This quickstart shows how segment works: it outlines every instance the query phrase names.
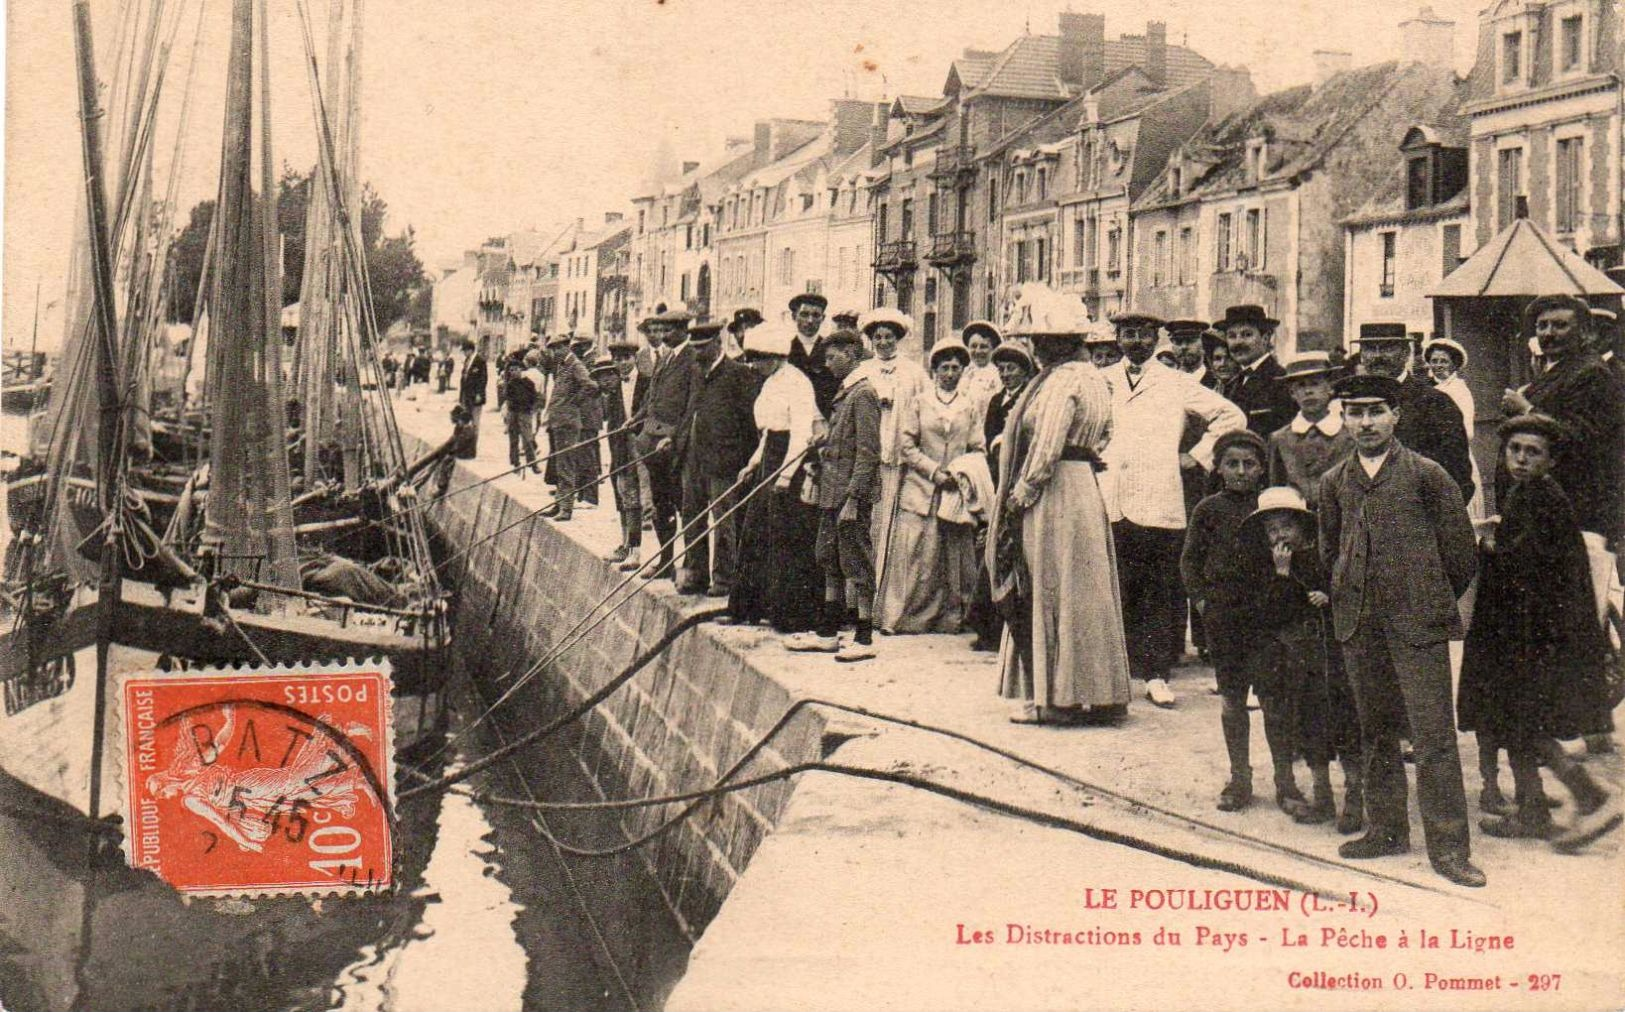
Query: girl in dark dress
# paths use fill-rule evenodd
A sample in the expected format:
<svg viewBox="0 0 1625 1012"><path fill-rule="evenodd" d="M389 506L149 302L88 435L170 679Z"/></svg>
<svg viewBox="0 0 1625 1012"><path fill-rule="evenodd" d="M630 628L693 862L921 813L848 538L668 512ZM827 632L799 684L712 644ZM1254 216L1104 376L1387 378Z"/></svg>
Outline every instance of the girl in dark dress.
<svg viewBox="0 0 1625 1012"><path fill-rule="evenodd" d="M1563 752L1557 740L1611 730L1602 684L1606 639L1597 617L1586 552L1569 498L1549 473L1567 435L1561 424L1545 415L1521 415L1501 425L1503 463L1511 479L1497 530L1482 542L1478 593L1471 630L1467 633L1458 702L1458 727L1485 733L1507 749L1520 803L1511 815L1486 817L1479 825L1486 834L1499 837L1551 839L1559 851L1575 852L1620 824L1621 814L1606 790ZM1543 762L1573 796L1577 814L1568 829L1556 832L1538 771Z"/></svg>

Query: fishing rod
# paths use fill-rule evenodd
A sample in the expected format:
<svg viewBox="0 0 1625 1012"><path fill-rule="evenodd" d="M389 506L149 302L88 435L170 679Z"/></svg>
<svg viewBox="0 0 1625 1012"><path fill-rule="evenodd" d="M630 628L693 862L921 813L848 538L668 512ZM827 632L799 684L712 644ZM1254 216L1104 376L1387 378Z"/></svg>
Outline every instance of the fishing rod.
<svg viewBox="0 0 1625 1012"><path fill-rule="evenodd" d="M678 539L685 536L701 521L709 516L710 506L726 498L752 477L747 472L707 506L707 510L683 527L652 556L630 572L579 620L563 634L564 641L531 666L472 722L450 737L427 759L433 759L470 731L488 719L509 699L547 666L579 643L595 629L638 595L628 593L595 620L591 617L651 566L660 562L665 552L674 549ZM705 527L706 535L743 507L759 492L795 466L808 451L804 449L791 456L728 509ZM726 609L703 613L707 619L724 613Z"/></svg>

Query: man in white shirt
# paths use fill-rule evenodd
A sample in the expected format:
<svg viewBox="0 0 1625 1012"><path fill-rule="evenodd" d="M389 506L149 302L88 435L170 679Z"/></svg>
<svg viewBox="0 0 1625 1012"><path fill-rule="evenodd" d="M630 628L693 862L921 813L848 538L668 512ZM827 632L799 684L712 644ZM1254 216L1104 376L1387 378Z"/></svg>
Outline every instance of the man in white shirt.
<svg viewBox="0 0 1625 1012"><path fill-rule="evenodd" d="M1223 396L1153 358L1162 320L1140 313L1124 313L1113 318L1124 359L1102 370L1112 391L1112 435L1103 455L1102 492L1113 527L1131 676L1145 680L1147 696L1158 706L1172 706L1175 699L1165 680L1183 650L1183 625L1176 616L1180 605L1179 560L1186 524L1182 463L1210 470L1213 441L1223 432L1246 426L1246 416ZM1202 426L1201 438L1184 454L1178 448L1188 420Z"/></svg>

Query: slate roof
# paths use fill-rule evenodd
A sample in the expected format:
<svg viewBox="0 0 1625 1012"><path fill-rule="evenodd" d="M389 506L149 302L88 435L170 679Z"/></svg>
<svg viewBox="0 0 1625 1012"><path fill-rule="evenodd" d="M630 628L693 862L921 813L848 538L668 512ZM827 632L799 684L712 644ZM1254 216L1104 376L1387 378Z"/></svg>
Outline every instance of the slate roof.
<svg viewBox="0 0 1625 1012"><path fill-rule="evenodd" d="M1342 72L1316 88L1305 85L1266 95L1247 107L1200 131L1184 148L1189 159L1209 166L1177 200L1169 192L1166 172L1137 200L1137 210L1233 190L1248 184L1245 161L1248 140L1261 136L1268 138L1268 161L1263 176L1264 180L1288 178L1315 166L1346 134L1408 76L1443 75L1449 71L1393 61Z"/></svg>
<svg viewBox="0 0 1625 1012"><path fill-rule="evenodd" d="M971 85L962 72L960 78L974 94L999 97L1067 100L1075 96L1079 90L1060 79L1059 72L1060 37L1055 35L1028 35L1017 39L993 60L980 84ZM1166 84L1172 88L1182 87L1209 76L1214 68L1212 62L1184 46L1168 45L1166 49ZM1105 42L1105 74L1109 77L1132 66L1145 67L1147 46L1144 36L1126 36ZM956 73L961 61L955 61Z"/></svg>

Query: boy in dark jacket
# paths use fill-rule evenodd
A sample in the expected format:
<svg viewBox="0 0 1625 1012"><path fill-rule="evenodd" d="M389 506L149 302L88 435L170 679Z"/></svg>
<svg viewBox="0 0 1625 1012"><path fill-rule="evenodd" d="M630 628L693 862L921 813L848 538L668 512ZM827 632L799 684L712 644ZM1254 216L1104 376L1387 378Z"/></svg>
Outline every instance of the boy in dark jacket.
<svg viewBox="0 0 1625 1012"><path fill-rule="evenodd" d="M1272 750L1278 755L1302 754L1311 770L1313 799L1290 813L1298 823L1323 823L1337 816L1328 769L1334 751L1342 757L1346 788L1344 811L1337 828L1349 834L1363 826L1363 783L1360 770L1359 739L1352 698L1329 635L1327 578L1317 549L1315 519L1301 494L1289 485L1264 490L1255 513L1244 522L1238 543L1241 583L1254 589L1253 641L1248 652L1247 668L1253 687L1264 702L1266 733L1270 734L1271 712L1278 714L1282 738L1291 739L1291 750L1284 750L1271 733Z"/></svg>
<svg viewBox="0 0 1625 1012"><path fill-rule="evenodd" d="M1193 512L1181 558L1181 575L1189 598L1201 617L1222 698L1221 722L1230 764L1230 779L1221 792L1217 807L1222 811L1238 811L1251 804L1250 727L1247 699L1252 683L1248 656L1256 640L1257 584L1250 581L1239 541L1243 526L1256 509L1268 451L1264 439L1247 429L1224 432L1214 444L1215 468L1222 482L1221 490L1202 499ZM1266 686L1257 687L1265 713L1265 730L1273 758L1278 805L1290 815L1307 804L1292 778L1293 741L1279 708L1266 695Z"/></svg>

